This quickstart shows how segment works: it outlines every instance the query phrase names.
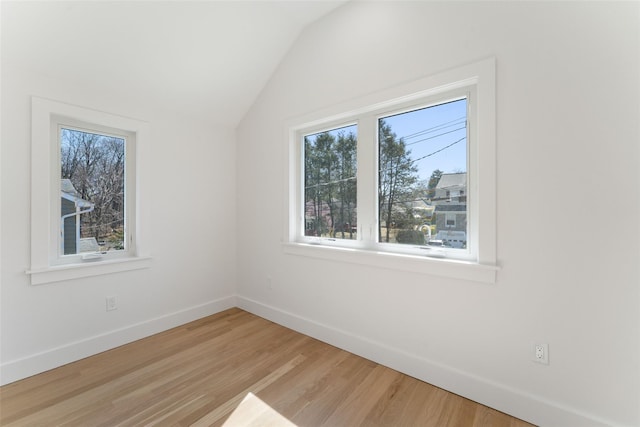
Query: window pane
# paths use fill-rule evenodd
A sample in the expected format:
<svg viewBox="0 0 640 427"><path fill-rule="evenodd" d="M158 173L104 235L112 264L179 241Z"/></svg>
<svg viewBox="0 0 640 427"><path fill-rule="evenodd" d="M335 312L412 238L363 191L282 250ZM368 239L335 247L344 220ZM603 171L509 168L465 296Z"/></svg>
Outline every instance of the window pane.
<svg viewBox="0 0 640 427"><path fill-rule="evenodd" d="M467 113L467 98L381 118L378 123L379 144L378 185L379 233L378 238L379 242L397 243L465 248L467 244Z"/></svg>
<svg viewBox="0 0 640 427"><path fill-rule="evenodd" d="M304 218L305 235L342 239L355 239L357 226L357 212L356 208L357 190L357 129L356 124L319 133L307 135L304 138Z"/></svg>
<svg viewBox="0 0 640 427"><path fill-rule="evenodd" d="M62 255L66 255L104 251L125 250L125 207L124 202L125 166L125 139L68 128L62 128L60 133L61 161L61 199L60 242Z"/></svg>

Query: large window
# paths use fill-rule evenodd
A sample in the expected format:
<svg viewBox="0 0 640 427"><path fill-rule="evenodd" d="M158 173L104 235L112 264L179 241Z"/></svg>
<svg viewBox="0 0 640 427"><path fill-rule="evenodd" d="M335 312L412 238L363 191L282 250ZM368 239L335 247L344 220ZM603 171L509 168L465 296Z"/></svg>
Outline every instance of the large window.
<svg viewBox="0 0 640 427"><path fill-rule="evenodd" d="M138 194L140 164L137 160L137 153L148 129L144 122L39 98L32 98L32 157L31 268L29 272L32 284L38 284L147 267L149 258L141 246L143 225L140 207L144 206Z"/></svg>
<svg viewBox="0 0 640 427"><path fill-rule="evenodd" d="M289 125L289 213L285 249L290 253L382 266L490 282L495 280L495 85L493 60L488 60L434 76L339 107L303 118Z"/></svg>

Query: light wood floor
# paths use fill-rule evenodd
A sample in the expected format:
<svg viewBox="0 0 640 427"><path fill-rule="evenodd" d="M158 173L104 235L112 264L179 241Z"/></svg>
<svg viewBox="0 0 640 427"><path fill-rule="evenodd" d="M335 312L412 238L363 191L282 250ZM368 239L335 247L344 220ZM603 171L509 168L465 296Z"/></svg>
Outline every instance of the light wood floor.
<svg viewBox="0 0 640 427"><path fill-rule="evenodd" d="M0 426L113 426L146 425L305 426L426 426L523 427L529 424L283 327L238 309L232 309L0 388Z"/></svg>

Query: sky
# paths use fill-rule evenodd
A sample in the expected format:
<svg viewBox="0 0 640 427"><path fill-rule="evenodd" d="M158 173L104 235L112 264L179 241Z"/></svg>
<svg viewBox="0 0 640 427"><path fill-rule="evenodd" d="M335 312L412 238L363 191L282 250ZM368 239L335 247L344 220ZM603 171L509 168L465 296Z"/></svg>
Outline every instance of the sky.
<svg viewBox="0 0 640 427"><path fill-rule="evenodd" d="M411 151L410 157L415 161L414 165L419 168L420 180L428 180L434 170L439 169L445 173L460 172L467 172L466 112L467 108L466 99L458 100L384 118L385 122L389 125L398 138L404 138L407 150Z"/></svg>

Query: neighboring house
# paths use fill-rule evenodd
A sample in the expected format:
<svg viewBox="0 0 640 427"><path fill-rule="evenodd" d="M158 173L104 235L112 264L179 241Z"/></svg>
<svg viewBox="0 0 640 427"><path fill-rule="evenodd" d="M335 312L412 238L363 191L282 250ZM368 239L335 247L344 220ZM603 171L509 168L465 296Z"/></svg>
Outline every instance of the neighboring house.
<svg viewBox="0 0 640 427"><path fill-rule="evenodd" d="M431 219L434 213L435 207L426 199L418 199L410 202L406 204L406 207L411 210L414 218L419 219L423 219L426 223L426 221Z"/></svg>
<svg viewBox="0 0 640 427"><path fill-rule="evenodd" d="M71 254L75 254L80 252L80 215L94 210L94 204L81 198L69 179L61 179L61 232L62 236L61 243L61 253L66 255Z"/></svg>
<svg viewBox="0 0 640 427"><path fill-rule="evenodd" d="M467 219L467 173L450 173L442 175L435 189L435 194L431 204L435 207L435 221L437 233L435 238L445 241L453 247L463 247L466 243Z"/></svg>

